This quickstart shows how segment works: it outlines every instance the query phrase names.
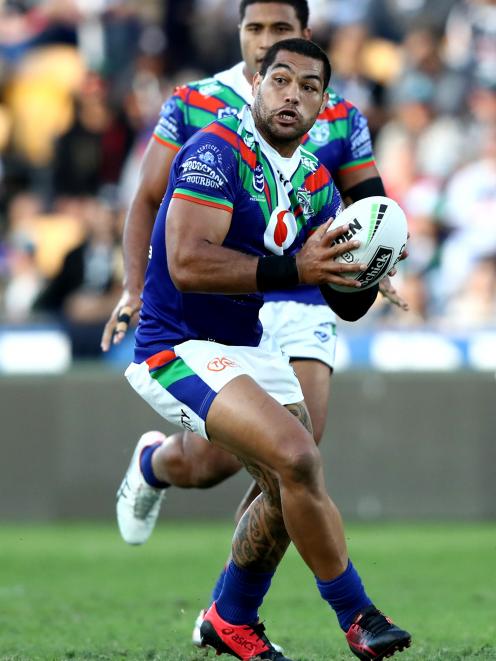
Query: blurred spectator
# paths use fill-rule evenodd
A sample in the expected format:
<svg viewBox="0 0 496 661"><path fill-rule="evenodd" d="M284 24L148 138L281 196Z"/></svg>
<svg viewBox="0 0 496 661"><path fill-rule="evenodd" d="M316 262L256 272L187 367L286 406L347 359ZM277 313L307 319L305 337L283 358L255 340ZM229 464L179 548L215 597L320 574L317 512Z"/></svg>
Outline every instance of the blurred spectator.
<svg viewBox="0 0 496 661"><path fill-rule="evenodd" d="M117 227L118 217L112 205L105 199L85 198L79 201L82 219L86 229L86 236L83 242L68 253L59 272L52 278L34 303L34 311L44 313L61 320L67 328L73 344L73 353L75 357L97 357L100 351L99 340L103 326L118 297L121 271L118 247L119 226Z"/></svg>
<svg viewBox="0 0 496 661"><path fill-rule="evenodd" d="M64 44L77 45L77 32L76 28L80 15L76 2L72 0L47 0L37 3L33 3L26 0L9 1L3 2L0 6L0 57L10 63L15 63L19 60L31 49L51 44Z"/></svg>
<svg viewBox="0 0 496 661"><path fill-rule="evenodd" d="M173 76L182 68L197 67L199 63L197 44L193 36L193 25L195 20L197 5L196 0L169 0L164 22L164 29L166 40L166 73ZM214 20L212 22L208 21L207 25L216 25L219 29L222 24ZM218 51L218 44L222 43L216 38L211 43Z"/></svg>
<svg viewBox="0 0 496 661"><path fill-rule="evenodd" d="M402 200L403 207L408 219L409 238L408 243L408 259L405 265L409 272L425 275L437 266L439 255L439 247L441 239L441 230L439 222L439 216L441 200L441 190L436 181L431 179L418 179L408 189Z"/></svg>
<svg viewBox="0 0 496 661"><path fill-rule="evenodd" d="M460 69L477 78L495 81L496 77L496 0L458 0L449 15L446 27L446 55L449 63L454 67Z"/></svg>
<svg viewBox="0 0 496 661"><path fill-rule="evenodd" d="M367 16L367 23L369 24L371 33L380 37L397 42L401 42L411 26L421 21L425 24L439 28L443 27L449 12L456 0L371 0Z"/></svg>
<svg viewBox="0 0 496 661"><path fill-rule="evenodd" d="M473 263L471 269L456 295L449 299L443 310L441 320L441 328L448 330L457 330L496 327L496 253L487 257L482 257Z"/></svg>
<svg viewBox="0 0 496 661"><path fill-rule="evenodd" d="M5 161L9 178L14 167L17 177L29 186L36 182L40 172L50 164L53 157L53 145L55 138L69 127L73 115L71 98L80 85L84 75L84 66L80 55L72 46L52 46L37 50L31 50L17 66L15 74L7 78L4 90L5 105L10 115L11 123L10 139L6 149ZM46 178L42 178L38 188L47 185Z"/></svg>
<svg viewBox="0 0 496 661"><path fill-rule="evenodd" d="M332 87L336 92L356 105L368 118L372 126L372 134L379 121L373 121L376 109L382 105L384 93L384 89L380 83L371 79L366 75L364 67L364 50L367 43L368 33L366 26L358 23L352 23L335 30L329 44L328 53L332 66Z"/></svg>
<svg viewBox="0 0 496 661"><path fill-rule="evenodd" d="M474 160L480 157L482 146L488 134L491 134L491 127L496 126L496 75L492 81L487 79L478 79L472 80L472 84L467 103L469 112L464 121L464 150L467 160Z"/></svg>
<svg viewBox="0 0 496 661"><path fill-rule="evenodd" d="M350 25L366 24L367 11L374 0L354 0L352 3L347 0L309 0L310 14L310 28L312 29L313 39L325 46L328 42L330 32L335 29Z"/></svg>
<svg viewBox="0 0 496 661"><path fill-rule="evenodd" d="M465 106L465 97L467 90L467 82L464 76L460 73L447 66L443 58L443 32L429 25L415 25L406 33L403 44L403 66L399 76L407 75L418 72L429 78L434 87L434 96L433 103L436 111L444 113L459 113Z"/></svg>
<svg viewBox="0 0 496 661"><path fill-rule="evenodd" d="M132 143L133 133L125 115L112 109L109 104L106 83L95 73L89 74L76 100L76 114L74 123L65 134L60 137L56 144L53 168L53 188L55 196L82 196L95 195L101 186L107 184L114 184L118 182L123 164Z"/></svg>
<svg viewBox="0 0 496 661"><path fill-rule="evenodd" d="M445 300L457 295L476 263L482 258L496 254L496 124L488 129L482 137L481 158L457 172L449 182L446 190L443 217L443 222L450 233L442 247L437 293L440 299Z"/></svg>
<svg viewBox="0 0 496 661"><path fill-rule="evenodd" d="M183 68L203 68L208 75L230 68L239 58L240 54L239 49L238 27L239 21L239 3L228 0L197 0L194 18L190 21L191 29L191 35L195 44L196 56L185 61ZM177 75L177 69L172 72ZM221 43L223 48L218 48Z"/></svg>
<svg viewBox="0 0 496 661"><path fill-rule="evenodd" d="M7 283L3 292L3 315L6 323L21 323L29 320L32 306L42 287L42 277L37 265L35 255L35 246L27 237L17 234L7 243Z"/></svg>
<svg viewBox="0 0 496 661"><path fill-rule="evenodd" d="M393 182L402 175L397 170L397 154L408 150L414 177L431 177L443 180L463 161L463 132L460 120L454 117L437 113L435 107L435 85L429 77L419 72L412 72L403 76L391 90L392 118L381 130L377 138L376 153L381 172L386 177L386 187L388 191L388 178Z"/></svg>

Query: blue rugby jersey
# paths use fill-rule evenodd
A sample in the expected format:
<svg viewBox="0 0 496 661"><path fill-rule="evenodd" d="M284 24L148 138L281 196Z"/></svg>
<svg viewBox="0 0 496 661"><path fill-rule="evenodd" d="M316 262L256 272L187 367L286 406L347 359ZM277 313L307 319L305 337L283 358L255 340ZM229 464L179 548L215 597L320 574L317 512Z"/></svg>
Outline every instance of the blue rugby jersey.
<svg viewBox="0 0 496 661"><path fill-rule="evenodd" d="M263 330L257 316L264 301L262 294L231 295L182 293L175 288L168 271L165 238L166 214L172 198L185 199L197 204L216 207L232 213L231 225L223 245L238 251L258 256L274 254L293 254L299 250L313 230L339 212L341 200L328 171L311 152L300 146L290 159L284 159L257 133L249 107L245 107L241 114L217 121L195 133L181 150L174 161L167 191L158 213L152 234L149 263L146 274L140 322L136 334L135 361L141 362L153 354L190 339L210 340L233 345L258 346Z"/></svg>
<svg viewBox="0 0 496 661"><path fill-rule="evenodd" d="M252 103L251 87L243 73L244 62L240 62L230 69L214 76L179 87L175 91L172 97L163 104L158 122L153 134L155 140L177 151L196 132L214 120L236 115L245 103ZM367 121L356 107L329 88L329 102L310 131L303 137L302 142L306 149L317 156L334 178L343 173L375 165L370 134ZM313 304L325 304L318 288L309 287L277 292L266 292L264 300L293 300Z"/></svg>

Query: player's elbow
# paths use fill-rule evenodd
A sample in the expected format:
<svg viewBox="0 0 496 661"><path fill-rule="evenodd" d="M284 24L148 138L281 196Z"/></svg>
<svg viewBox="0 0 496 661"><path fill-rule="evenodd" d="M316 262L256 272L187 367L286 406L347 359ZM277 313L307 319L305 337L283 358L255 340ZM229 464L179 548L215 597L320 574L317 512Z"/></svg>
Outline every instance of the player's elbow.
<svg viewBox="0 0 496 661"><path fill-rule="evenodd" d="M196 291L196 280L194 268L195 261L186 253L182 252L169 259L169 273L173 283L177 290L184 293Z"/></svg>

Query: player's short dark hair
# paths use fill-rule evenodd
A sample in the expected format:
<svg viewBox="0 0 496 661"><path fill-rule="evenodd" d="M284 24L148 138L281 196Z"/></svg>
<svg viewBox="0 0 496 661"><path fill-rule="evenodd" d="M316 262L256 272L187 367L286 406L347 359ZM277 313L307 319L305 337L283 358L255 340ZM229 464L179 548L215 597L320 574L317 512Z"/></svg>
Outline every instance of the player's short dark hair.
<svg viewBox="0 0 496 661"><path fill-rule="evenodd" d="M282 50L286 50L290 52L298 53L311 58L319 60L323 63L324 73L324 89L326 89L329 83L331 75L331 67L329 59L326 53L315 43L306 39L296 38L292 38L277 42L270 47L263 60L260 69L260 75L265 76L269 68L275 61L277 53Z"/></svg>
<svg viewBox="0 0 496 661"><path fill-rule="evenodd" d="M241 0L239 7L240 21L242 22L245 16L246 8L249 5L263 3L271 3L273 2L281 4L286 4L292 6L295 10L296 15L303 29L307 28L309 19L309 8L307 0Z"/></svg>

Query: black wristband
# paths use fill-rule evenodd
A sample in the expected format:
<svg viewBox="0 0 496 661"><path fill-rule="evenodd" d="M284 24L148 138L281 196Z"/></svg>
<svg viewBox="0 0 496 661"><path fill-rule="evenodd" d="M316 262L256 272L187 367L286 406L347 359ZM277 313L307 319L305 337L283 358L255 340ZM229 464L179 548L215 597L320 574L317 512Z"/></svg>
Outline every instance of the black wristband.
<svg viewBox="0 0 496 661"><path fill-rule="evenodd" d="M290 289L296 287L299 283L299 276L295 256L284 255L280 256L270 256L260 257L258 261L256 276L257 288L260 292L282 289Z"/></svg>
<svg viewBox="0 0 496 661"><path fill-rule="evenodd" d="M367 197L378 196L385 196L386 194L382 180L380 177L372 177L361 182L353 186L341 194L344 199L349 197L354 202Z"/></svg>

